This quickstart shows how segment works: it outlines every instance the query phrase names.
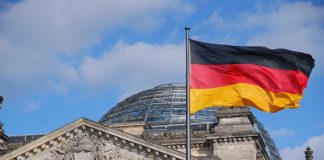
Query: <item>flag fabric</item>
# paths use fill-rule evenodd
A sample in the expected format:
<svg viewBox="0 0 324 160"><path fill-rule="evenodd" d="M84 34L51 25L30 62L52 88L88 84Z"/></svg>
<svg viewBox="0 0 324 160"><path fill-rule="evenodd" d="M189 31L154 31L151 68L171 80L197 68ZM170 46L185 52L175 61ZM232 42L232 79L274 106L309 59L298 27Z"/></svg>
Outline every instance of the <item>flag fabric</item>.
<svg viewBox="0 0 324 160"><path fill-rule="evenodd" d="M285 108L298 108L303 95L303 91L307 84L311 71L314 66L314 59L309 55L304 53L292 51L284 49L269 49L265 47L247 47L212 44L198 41L190 39L190 54L191 58L190 71L190 113L194 113L205 108L219 106L251 106L263 111L270 112L276 112Z"/></svg>

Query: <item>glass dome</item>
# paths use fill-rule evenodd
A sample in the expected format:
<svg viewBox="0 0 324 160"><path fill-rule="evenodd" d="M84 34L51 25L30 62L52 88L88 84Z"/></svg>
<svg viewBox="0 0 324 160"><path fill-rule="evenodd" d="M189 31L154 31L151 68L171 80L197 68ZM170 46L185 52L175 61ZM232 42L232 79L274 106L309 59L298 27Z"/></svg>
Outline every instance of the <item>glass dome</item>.
<svg viewBox="0 0 324 160"><path fill-rule="evenodd" d="M185 130L186 99L185 84L165 84L138 93L127 98L119 103L102 116L98 123L109 124L123 124L144 123L145 127L144 134L154 134L162 131L163 133L167 130L171 131L184 132ZM208 130L212 125L217 125L218 121L216 117L216 113L220 108L215 107L202 110L191 116L191 130ZM280 154L270 136L261 123L257 121L256 117L254 117L255 122L254 127L261 137L266 146L266 151L271 160L280 160Z"/></svg>
<svg viewBox="0 0 324 160"><path fill-rule="evenodd" d="M111 109L101 118L99 122L107 124L120 123L138 122L142 122L151 125L149 126L164 125L170 125L185 124L186 104L186 99L185 84L164 84L151 89L146 90L138 93L127 98L119 103ZM213 123L217 122L216 115L215 117L216 108L210 108L208 109L202 110L191 116L191 123L194 124L209 123Z"/></svg>

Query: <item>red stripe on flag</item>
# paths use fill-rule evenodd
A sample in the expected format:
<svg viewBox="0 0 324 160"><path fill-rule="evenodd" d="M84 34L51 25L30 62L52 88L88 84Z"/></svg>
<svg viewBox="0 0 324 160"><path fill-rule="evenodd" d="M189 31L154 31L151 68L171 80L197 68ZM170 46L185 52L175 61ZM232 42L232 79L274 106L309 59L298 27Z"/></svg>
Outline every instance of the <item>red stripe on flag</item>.
<svg viewBox="0 0 324 160"><path fill-rule="evenodd" d="M199 89L214 88L239 83L246 83L256 85L273 92L286 92L296 94L302 93L307 84L308 78L303 72L296 70L285 70L270 68L258 65L252 64L221 64L223 65L215 64L211 65L197 64L191 64L190 67L191 67L190 86L192 88Z"/></svg>

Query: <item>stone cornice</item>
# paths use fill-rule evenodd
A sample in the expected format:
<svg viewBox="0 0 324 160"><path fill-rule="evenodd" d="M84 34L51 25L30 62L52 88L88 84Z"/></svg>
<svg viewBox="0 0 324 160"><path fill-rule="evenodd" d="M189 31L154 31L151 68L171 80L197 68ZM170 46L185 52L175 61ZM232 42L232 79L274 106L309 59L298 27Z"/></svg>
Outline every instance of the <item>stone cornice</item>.
<svg viewBox="0 0 324 160"><path fill-rule="evenodd" d="M231 134L227 135L225 134L218 135L216 134L212 136L207 138L214 141L214 143L227 143L246 142L254 140L259 138L258 134L256 133L244 133L240 134Z"/></svg>
<svg viewBox="0 0 324 160"><path fill-rule="evenodd" d="M227 117L231 118L234 117L247 116L251 115L251 113L248 107L223 107L223 108L218 110L216 116L219 118Z"/></svg>

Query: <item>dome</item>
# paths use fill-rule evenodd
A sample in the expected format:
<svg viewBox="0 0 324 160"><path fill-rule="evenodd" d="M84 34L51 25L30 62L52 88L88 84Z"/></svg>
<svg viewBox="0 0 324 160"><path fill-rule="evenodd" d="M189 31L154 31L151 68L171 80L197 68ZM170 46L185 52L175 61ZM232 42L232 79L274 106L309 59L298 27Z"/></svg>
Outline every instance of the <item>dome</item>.
<svg viewBox="0 0 324 160"><path fill-rule="evenodd" d="M186 127L185 125L186 121L186 88L184 84L165 84L135 94L127 98L120 102L100 118L99 123L111 125L112 124L118 126L138 126L144 126L142 131L137 135L144 137L153 137L157 135L166 135L171 134L180 135L184 135ZM196 133L202 133L209 134L209 129L218 127L218 120L216 117L217 113L219 116L219 111L222 111L222 107L212 107L200 111L195 114L191 115L191 130L200 132ZM260 137L265 145L266 151L270 159L281 159L279 152L276 147L269 134L260 122L253 115L253 127ZM124 130L128 132L130 131L135 134L136 130Z"/></svg>
<svg viewBox="0 0 324 160"><path fill-rule="evenodd" d="M147 124L151 126L162 125L170 125L185 124L186 114L186 93L184 84L164 84L151 89L146 90L138 93L127 98L119 103L114 107L108 111L105 115L103 115L99 122L107 124L120 123L126 123L139 122ZM191 116L191 123L194 124L209 123L213 123L217 122L215 114L216 108L210 108L202 110Z"/></svg>

